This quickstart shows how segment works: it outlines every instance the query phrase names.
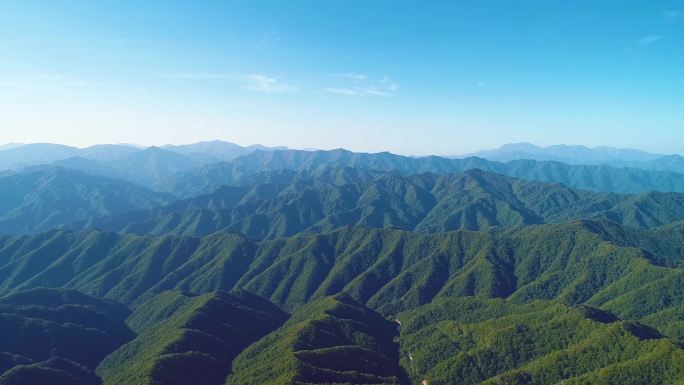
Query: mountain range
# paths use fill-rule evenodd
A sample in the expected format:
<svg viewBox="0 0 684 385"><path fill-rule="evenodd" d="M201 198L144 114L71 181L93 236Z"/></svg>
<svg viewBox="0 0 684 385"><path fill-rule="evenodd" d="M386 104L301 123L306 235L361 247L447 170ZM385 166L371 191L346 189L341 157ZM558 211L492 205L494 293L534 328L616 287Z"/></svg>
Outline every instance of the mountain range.
<svg viewBox="0 0 684 385"><path fill-rule="evenodd" d="M536 147L523 143L465 158L409 157L394 154L245 147L217 141L190 145L141 148L128 145L100 145L82 149L50 144L14 145L0 149L0 239L0 385L57 383L68 385L232 385L391 384L396 385L497 384L683 384L684 372L684 173L678 173L678 159L638 151L570 146Z"/></svg>
<svg viewBox="0 0 684 385"><path fill-rule="evenodd" d="M602 310L617 328L605 327L596 332L611 349L619 349L621 341L612 339L611 333L627 330L634 334L632 342L647 354L664 354L658 349L649 347L648 342L654 339L662 342L672 360L666 367L675 373L682 353L676 341L682 338L682 321L677 319L683 308L681 243L670 235L682 233L681 225L660 230L638 230L600 221L531 226L509 231L452 232L441 235L425 235L397 230L347 227L328 234L316 235L303 233L288 239L254 243L235 235L220 232L203 238L166 236L156 237L93 232L77 233L55 231L36 236L8 237L0 239L0 258L3 262L0 292L10 294L38 287L63 287L128 305L145 315L127 320L132 327L146 319L153 323L175 318L162 309L169 300L154 300L169 290L199 293L244 290L271 301L293 315L312 316L305 304L343 293L389 319L401 320L424 305L435 304L454 298L501 298L520 315L522 324L538 328L524 307L541 300L559 301L569 306L588 306ZM257 363L286 353L261 354L259 346L271 346L268 337L282 342L280 334L269 335L243 352L248 358L237 357L234 362L236 380L240 378L239 368L258 368ZM138 373L139 359L123 364L115 355L108 357L97 371L106 379L107 368L120 366L113 373ZM544 355L535 353L483 374L478 383L525 365ZM570 345L543 345L549 354ZM551 307L546 314L561 317L565 310ZM554 360L536 365L541 370L551 370ZM392 349L377 353L386 358L395 356ZM440 360L458 356L458 350L453 350L447 358L428 358ZM333 363L335 359L322 359L317 366ZM139 351L128 345L126 357ZM582 351L573 353L583 360L589 358ZM508 314L500 305L491 310ZM395 378L382 370L374 374ZM594 330L589 323L579 331ZM295 342L294 351L299 352L302 345ZM181 354L184 363L193 358ZM288 333L286 327L273 333ZM321 339L312 330L314 341ZM169 370L186 364L176 363Z"/></svg>
<svg viewBox="0 0 684 385"><path fill-rule="evenodd" d="M265 182L238 186L225 186L211 193L147 210L139 210L111 216L97 217L68 225L72 229L96 228L113 231L158 235L171 234L201 236L224 230L242 234L253 239L270 239L294 235L302 231L325 232L349 225L356 225L379 228L388 227L427 233L438 233L460 229L477 230L495 227L511 227L582 219L599 218L634 227L649 228L684 220L684 194L651 192L646 194L626 195L575 190L561 185L515 179L477 169L460 174L423 174L407 176L392 174L379 174L348 168L288 174L288 179L278 172L274 178L269 172L259 177Z"/></svg>
<svg viewBox="0 0 684 385"><path fill-rule="evenodd" d="M240 147L231 143L214 141L198 143L193 145L140 148L124 145L98 145L83 149L59 145L43 144L24 145L0 151L0 169L11 169L19 173L28 165L53 165L77 170L91 174L125 180L143 187L185 198L211 192L224 185L238 183L262 171L289 170L297 172L328 167L351 167L367 170L398 173L407 175L430 172L440 174L458 173L476 168L522 179L559 183L578 189L624 193L640 193L652 191L671 192L684 192L684 159L677 155L659 157L649 162L615 162L611 164L592 164L588 160L582 164L571 164L547 160L518 159L503 163L476 157L453 159L433 156L418 158L386 153L356 153L344 150L319 151L291 150L258 146Z"/></svg>
<svg viewBox="0 0 684 385"><path fill-rule="evenodd" d="M647 170L666 171L680 173L684 172L684 157L677 154L656 154L636 149L608 147L597 147L591 148L579 145L556 145L545 147L536 146L530 143L516 143L512 144L506 144L496 149L490 150L482 150L462 157L478 157L501 162L506 162L525 159L541 161L554 161L577 165L608 165L616 167L629 167Z"/></svg>

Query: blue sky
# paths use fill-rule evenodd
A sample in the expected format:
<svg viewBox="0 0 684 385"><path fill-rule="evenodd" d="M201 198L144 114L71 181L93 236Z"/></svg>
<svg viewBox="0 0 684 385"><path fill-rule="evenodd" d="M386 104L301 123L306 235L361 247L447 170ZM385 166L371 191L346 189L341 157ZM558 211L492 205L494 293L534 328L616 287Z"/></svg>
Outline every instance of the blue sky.
<svg viewBox="0 0 684 385"><path fill-rule="evenodd" d="M546 145L559 143L635 147L660 152L684 152L684 1L372 1L53 1L7 0L0 2L0 142L54 142L83 146L96 143L132 142L146 145L220 139L246 144L286 145L295 148L347 148L360 151L389 151L408 154L459 154L521 140Z"/></svg>

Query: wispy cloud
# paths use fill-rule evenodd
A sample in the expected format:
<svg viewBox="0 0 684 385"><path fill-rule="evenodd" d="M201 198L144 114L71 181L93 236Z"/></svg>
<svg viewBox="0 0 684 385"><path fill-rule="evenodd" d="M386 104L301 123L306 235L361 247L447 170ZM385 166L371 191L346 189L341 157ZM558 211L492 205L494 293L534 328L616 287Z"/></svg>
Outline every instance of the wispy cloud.
<svg viewBox="0 0 684 385"><path fill-rule="evenodd" d="M357 95L359 91L349 88L342 88L330 87L325 90L331 93L339 94L344 95Z"/></svg>
<svg viewBox="0 0 684 385"><path fill-rule="evenodd" d="M289 92L296 91L297 87L291 85L283 82L281 79L267 76L259 74L251 74L247 76L248 86L247 84L246 89L257 92L274 93Z"/></svg>
<svg viewBox="0 0 684 385"><path fill-rule="evenodd" d="M399 85L390 78L386 76L379 79L373 79L366 75L349 72L351 73L339 74L333 74L334 77L347 79L346 80L345 84L333 87L329 87L325 89L328 92L341 95L354 96L390 96L399 90Z"/></svg>
<svg viewBox="0 0 684 385"><path fill-rule="evenodd" d="M667 22L673 22L679 19L682 15L682 11L680 10L663 10L662 13L663 16Z"/></svg>
<svg viewBox="0 0 684 385"><path fill-rule="evenodd" d="M644 47L652 45L656 43L661 40L662 37L659 35L646 35L636 41L636 45L640 47Z"/></svg>
<svg viewBox="0 0 684 385"><path fill-rule="evenodd" d="M165 74L161 77L172 79L185 80L211 80L230 79L236 77L229 74L217 73L175 73L173 74Z"/></svg>
<svg viewBox="0 0 684 385"><path fill-rule="evenodd" d="M353 72L348 72L346 73L334 74L335 77L339 77L358 81L367 79L369 77L366 75Z"/></svg>
<svg viewBox="0 0 684 385"><path fill-rule="evenodd" d="M389 92L396 92L398 89L398 84L390 79L390 78L386 76L381 79L381 82Z"/></svg>

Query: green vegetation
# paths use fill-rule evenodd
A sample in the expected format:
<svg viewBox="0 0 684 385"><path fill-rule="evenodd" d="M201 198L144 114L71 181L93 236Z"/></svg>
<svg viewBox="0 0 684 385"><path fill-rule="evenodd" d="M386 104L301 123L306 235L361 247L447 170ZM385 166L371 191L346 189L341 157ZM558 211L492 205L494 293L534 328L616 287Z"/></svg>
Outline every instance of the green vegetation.
<svg viewBox="0 0 684 385"><path fill-rule="evenodd" d="M120 346L132 339L135 335L123 322L129 312L127 308L111 301L97 299L72 290L52 289L34 289L13 294L0 298L0 372L0 384L62 383L67 384L96 384L101 382L92 371L103 358Z"/></svg>
<svg viewBox="0 0 684 385"><path fill-rule="evenodd" d="M531 226L509 230L459 231L436 235L425 235L397 230L348 227L322 235L304 233L291 238L257 243L229 233L218 233L202 238L169 236L153 237L94 232L76 233L57 231L31 236L0 238L0 259L2 263L0 290L7 293L18 289L43 286L68 287L135 306L141 301L162 291L175 289L197 293L243 289L269 299L289 312L312 300L343 292L385 315L390 316L441 297L462 296L500 297L523 303L538 299L557 299L569 304L585 303L611 310L621 318L637 320L648 317L655 324L663 324L653 314L683 305L681 256L659 246L673 239L660 239L669 232L629 229L603 221L581 221L560 224Z"/></svg>
<svg viewBox="0 0 684 385"><path fill-rule="evenodd" d="M415 384L424 379L430 384L555 384L559 383L584 384L676 384L684 378L684 350L661 336L657 331L636 323L620 321L612 314L592 308L572 308L557 302L539 301L521 305L502 300L488 300L472 298L449 298L442 299L400 315L401 326L402 365L410 372Z"/></svg>
<svg viewBox="0 0 684 385"><path fill-rule="evenodd" d="M556 223L578 219L601 219L633 227L652 228L684 219L684 194L655 192L637 195L623 195L575 190L559 185L515 179L479 170L447 175L427 174L406 176L387 174L378 175L353 169L324 168L297 174L260 174L267 182L238 186L225 186L209 194L176 202L166 206L85 221L71 225L75 229L89 227L140 234L169 234L203 236L222 230L243 234L252 239L272 239L308 231L323 233L348 225L382 228L388 227L427 233L438 233L460 229L477 230L495 227L510 227L546 223Z"/></svg>
<svg viewBox="0 0 684 385"><path fill-rule="evenodd" d="M97 369L106 384L215 384L222 384L229 372L232 359L245 348L282 324L286 318L286 314L267 301L246 293L231 295L223 293L214 293L197 296L191 296L175 291L166 291L138 305L138 311L131 316L129 323L136 326L140 333L137 338L109 355Z"/></svg>
<svg viewBox="0 0 684 385"><path fill-rule="evenodd" d="M121 180L85 174L77 171L53 167L43 167L26 170L20 173L0 177L0 233L22 233L43 231L75 221L101 216L118 214L137 209L147 209L171 202L174 198L166 194L157 193Z"/></svg>
<svg viewBox="0 0 684 385"><path fill-rule="evenodd" d="M256 151L238 158L229 164L214 164L214 168L236 167L245 172L259 172L269 170L293 170L297 171L312 170L328 167L350 167L409 175L425 173L452 174L474 169L479 169L526 180L532 180L563 184L569 187L586 190L622 193L645 193L653 191L670 192L684 192L684 174L671 172L646 170L635 168L620 168L602 165L573 165L552 161L518 160L505 163L496 162L474 157L459 159L452 159L434 156L422 157L407 157L386 152L373 154L352 152L341 149L329 151L300 151L296 150L274 151Z"/></svg>
<svg viewBox="0 0 684 385"><path fill-rule="evenodd" d="M233 364L234 374L228 378L227 385L332 384L397 384L406 383L405 375L398 364L398 349L392 338L397 334L397 325L345 296L338 296L315 300L299 309L283 327L251 346L238 356Z"/></svg>
<svg viewBox="0 0 684 385"><path fill-rule="evenodd" d="M102 385L101 380L90 370L73 362L67 360L56 358L52 358L46 361L32 364L24 364L16 366L0 375L0 384L5 385L49 384L80 385Z"/></svg>
<svg viewBox="0 0 684 385"><path fill-rule="evenodd" d="M679 179L657 173L523 161L500 164L477 159L405 158L389 154L277 151L251 153L226 166L206 165L192 175L168 179L177 166L162 150L154 149L120 157L133 163L136 157L152 168L128 172L186 194L207 193L161 206L169 197L112 180L54 168L36 169L0 177L6 187L0 209L0 231L28 232L71 221L75 231L55 229L37 234L0 236L0 350L0 385L34 383L93 384L303 385L322 384L683 384L684 366L684 194L651 192L637 195L582 191L559 185L515 179L472 168L480 168L533 179L571 181L567 184L599 190L638 190L657 182L670 183L664 190L679 188ZM232 182L212 193L216 181ZM190 167L180 158L177 169Z"/></svg>

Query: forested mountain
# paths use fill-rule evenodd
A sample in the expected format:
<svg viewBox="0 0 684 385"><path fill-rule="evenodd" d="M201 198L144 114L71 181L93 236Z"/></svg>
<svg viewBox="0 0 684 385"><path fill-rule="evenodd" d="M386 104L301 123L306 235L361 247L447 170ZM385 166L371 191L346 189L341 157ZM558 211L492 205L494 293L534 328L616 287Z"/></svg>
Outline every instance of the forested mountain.
<svg viewBox="0 0 684 385"><path fill-rule="evenodd" d="M17 233L41 231L67 223L99 216L123 213L131 210L149 208L168 203L174 200L170 195L151 191L124 181L91 175L72 170L55 167L38 167L0 177L0 233Z"/></svg>
<svg viewBox="0 0 684 385"><path fill-rule="evenodd" d="M204 142L185 146L150 147L143 149L122 145L100 145L82 149L65 146L45 144L24 145L0 151L0 170L38 164L53 164L98 175L123 179L142 186L182 197L208 193L222 186L250 180L255 174L276 170L309 171L320 168L354 167L372 171L391 172L407 175L426 173L446 174L457 173L476 168L522 179L559 183L578 189L623 193L641 193L653 191L670 192L684 192L684 158L677 155L661 157L645 161L616 161L610 164L593 164L589 161L581 164L568 164L559 162L521 159L502 163L475 157L453 159L434 156L418 158L385 153L354 153L346 150L318 151L289 150L259 146L241 147L225 142Z"/></svg>
<svg viewBox="0 0 684 385"><path fill-rule="evenodd" d="M404 366L414 380L451 381L453 375L440 369L456 358L468 370L481 373L467 381L474 384L501 375L509 384L512 378L554 378L555 356L566 354L579 360L563 378L593 378L598 382L618 377L606 368L618 365L668 381L682 377L677 369L682 349L672 342L684 338L681 317L684 304L681 237L673 239L670 235L681 232L681 224L652 230L629 228L603 221L583 221L558 224L529 226L512 230L460 231L430 236L397 230L348 227L322 235L303 233L291 238L255 243L233 234L220 232L203 238L170 236L156 237L94 232L76 233L57 231L31 236L0 237L0 292L8 293L40 286L65 287L128 304L137 310L127 321L141 335L106 359L98 370L107 384L153 378L196 361L199 368L216 368L212 362L230 363L229 348L211 350L214 343L199 343L190 331L177 334L171 330L203 330L195 314L230 325L235 310L221 310L235 302L229 297L211 295L218 291L246 291L267 299L294 315L285 327L248 348L234 362L234 381L244 381L261 362L268 363L273 383L326 382L341 370L332 363L352 365L357 355L349 354L349 342L325 342L330 329L318 337L318 323L306 325L329 310L316 310L330 295L343 294L362 304L391 319L398 318L402 323L401 347ZM414 328L404 321L434 311L429 306L446 311L459 309L449 301L471 298L503 298L505 302L483 302L462 312L441 316L460 324L469 323L470 345L443 351L432 329L421 330L441 323L427 322L415 332L420 338L407 333ZM467 357L491 356L494 346L489 338L511 347L507 352L534 350L487 369L467 363ZM511 321L532 339L515 342L520 334L508 334L503 326L482 326L494 313L479 317L473 308L481 306L498 315L501 325ZM401 372L376 371L353 365L369 383L401 381ZM584 363L604 343L608 350L632 346L625 356L608 355L591 366ZM548 320L568 325L568 338L554 343L544 325ZM396 353L376 345L367 367L392 368L379 364ZM428 355L413 345L417 338L425 339L427 351L437 354L427 363L418 363ZM660 378L653 376L653 362L636 357L654 357L665 370ZM376 333L396 332L396 328L384 327L357 341L380 338ZM273 329L284 316L273 308L273 323L261 330ZM306 349L297 344L304 334L313 345ZM583 315L566 307L589 306ZM311 372L304 369L291 358L314 366ZM559 304L531 305L539 300L554 300ZM413 365L406 361L407 350L416 354ZM596 318L612 320L609 325L598 325ZM220 370L206 369L218 379ZM223 333L220 328L210 331L216 337ZM340 330L358 335L346 326ZM500 328L502 334L489 335ZM340 321L332 319L330 328ZM284 341L274 345L267 341Z"/></svg>
<svg viewBox="0 0 684 385"><path fill-rule="evenodd" d="M401 315L401 340L403 365L409 369L415 383L424 380L431 384L581 384L675 384L684 377L684 350L662 336L655 330L638 323L621 321L611 313L589 307L570 307L557 302L538 301L522 305L515 305L507 301L472 298L447 298L415 309Z"/></svg>
<svg viewBox="0 0 684 385"><path fill-rule="evenodd" d="M325 384L396 384L407 383L403 369L399 365L398 345L392 339L397 333L397 325L346 296L337 296L315 300L299 309L283 327L248 348L234 362L234 373L227 381L226 385Z"/></svg>
<svg viewBox="0 0 684 385"><path fill-rule="evenodd" d="M326 232L348 225L397 228L427 233L437 233L460 229L478 230L493 227L509 227L590 218L602 218L616 223L643 228L654 227L684 219L684 194L655 192L637 195L624 195L575 190L559 185L514 179L476 169L455 175L424 174L407 176L375 173L351 168L324 168L309 172L294 173L290 172L261 173L253 183L222 187L213 193L172 203L162 207L89 220L71 225L75 229L88 227L141 234L172 234L201 236L224 230L243 234L254 239L270 239L297 234L302 231Z"/></svg>
<svg viewBox="0 0 684 385"><path fill-rule="evenodd" d="M27 291L22 291L0 298L0 384L22 384L55 383L92 385L99 384L100 380L94 373L94 369L103 358L134 337L134 333L123 322L129 312L125 306L109 301L90 297L76 291L55 289L35 289Z"/></svg>
<svg viewBox="0 0 684 385"><path fill-rule="evenodd" d="M558 299L573 304L587 303L605 308L630 319L640 319L682 304L681 246L662 248L677 242L658 230L624 230L618 225L600 221L581 221L552 225L531 226L507 231L459 231L436 235L425 235L397 230L346 227L331 233L319 235L305 233L286 239L257 243L229 233L218 233L202 238L169 236L155 237L96 232L77 233L54 231L34 236L0 237L1 282L0 294L41 286L73 288L91 294L132 304L139 299L170 289L185 290L197 293L243 289L271 300L289 312L312 299L343 292L386 315L391 315L440 297L459 296L500 297L522 302L538 299Z"/></svg>
<svg viewBox="0 0 684 385"><path fill-rule="evenodd" d="M451 159L433 156L418 158L407 157L388 153L367 154L363 153L355 153L340 149L331 151L298 151L294 150L265 152L259 151L237 158L231 165L250 171L277 169L305 170L328 166L342 167L346 166L405 174L418 174L427 172L441 174L457 173L476 168L526 180L533 180L564 184L570 187L587 190L624 193L639 193L652 191L675 192L684 192L684 174L662 171L645 170L633 168L620 168L603 165L570 165L559 162L551 161L518 160L505 163L501 163L478 158Z"/></svg>
<svg viewBox="0 0 684 385"><path fill-rule="evenodd" d="M222 141L142 149L129 146L96 146L86 149L40 145L0 150L0 162L7 151L22 150L30 162L54 164L0 171L0 234L0 259L0 384L157 385L198 383L203 385L264 384L280 385L355 384L682 384L684 370L684 193L684 174L597 165L572 165L551 161L517 160L505 164L483 159L409 158L388 153L366 154L344 151L302 151L235 147Z"/></svg>
<svg viewBox="0 0 684 385"><path fill-rule="evenodd" d="M221 384L230 372L232 359L244 349L281 325L287 318L287 314L266 300L246 293L227 294L223 293L212 293L194 296L175 291L160 293L137 306L137 312L132 315L128 322L140 333L136 339L123 346L107 357L99 366L98 372L107 384L196 384L201 385Z"/></svg>

